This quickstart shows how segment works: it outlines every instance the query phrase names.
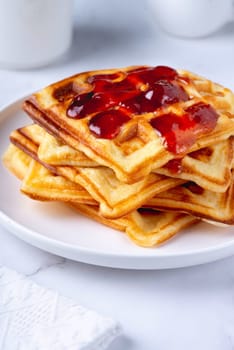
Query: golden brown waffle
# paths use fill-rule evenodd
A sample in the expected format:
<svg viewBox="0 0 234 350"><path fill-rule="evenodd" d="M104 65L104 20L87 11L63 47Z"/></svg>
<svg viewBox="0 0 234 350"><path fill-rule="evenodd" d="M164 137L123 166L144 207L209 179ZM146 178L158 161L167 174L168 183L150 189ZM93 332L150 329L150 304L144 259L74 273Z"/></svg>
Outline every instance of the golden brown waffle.
<svg viewBox="0 0 234 350"><path fill-rule="evenodd" d="M34 120L58 139L77 150L84 152L87 157L100 164L111 168L122 182L133 183L143 178L153 170L163 166L170 160L174 159L229 138L234 133L233 112L233 95L230 90L201 77L186 71L178 71L179 75L175 79L177 85L187 93L189 100L164 105L149 113L128 114L130 120L121 127L117 136L112 139L97 137L89 127L93 114L88 115L81 119L74 119L67 117L66 113L75 96L91 92L94 86L91 82L98 75L113 75L112 83L123 83L127 73L132 74L136 67L130 67L125 69L96 71L79 74L54 84L36 93L24 102L24 109ZM180 118L200 104L207 106L207 102L214 107L218 115L217 124L207 132L198 134L191 144L183 149L182 145L172 153L165 145L165 138L161 137L152 125L154 117L165 119L165 114L172 114ZM187 130L185 134L181 128L177 136L177 141L182 138L186 143L194 134ZM142 92L148 89L147 84L138 81L135 88ZM119 108L115 106L115 110Z"/></svg>
<svg viewBox="0 0 234 350"><path fill-rule="evenodd" d="M13 144L10 144L4 154L2 159L4 164L6 168L18 178L22 181L24 177L28 170L31 161L31 157Z"/></svg>
<svg viewBox="0 0 234 350"><path fill-rule="evenodd" d="M87 167L86 156L68 146L62 145L54 138L37 125L31 125L12 132L11 136L12 142L21 144L22 149L22 137L27 144L28 154L31 148L35 153L34 159L39 158L44 164L70 165L78 163L80 158L85 165L86 169L72 167L60 168L59 172L72 181L76 178L76 182L83 185L97 201L101 203L101 211L103 216L110 217L118 216L123 213L135 209L135 203L131 197L126 201L130 188L140 198L142 186L146 183L146 179L131 186L125 185L118 180L111 170L103 167L92 169ZM149 188L143 192L141 204L154 195L180 184L177 180L174 184L172 178L187 180L194 182L203 188L216 192L225 192L229 186L231 181L231 173L233 154L233 137L221 142L189 154L180 160L173 160L163 167L156 170L157 174L165 175L169 178L148 176L148 184L151 188L153 192L149 192ZM120 212L117 204L121 202L122 207ZM134 208L132 208L130 203L134 203ZM123 206L127 207L124 210Z"/></svg>
<svg viewBox="0 0 234 350"><path fill-rule="evenodd" d="M190 182L180 185L158 194L153 198L143 203L145 207L152 208L156 210L183 212L197 217L228 224L234 223L234 175L231 184L226 193L217 193L203 189L194 183ZM85 189L78 184L70 181L62 176L55 176L47 169L32 159L29 165L31 158L15 146L10 145L4 156L4 162L9 169L20 178L25 177L21 187L22 192L35 199L44 200L56 200L89 204L97 206L97 202L93 199ZM100 220L106 221L106 218L99 212ZM122 184L126 187L130 185ZM96 170L94 168L89 170ZM105 178L102 180L105 182Z"/></svg>
<svg viewBox="0 0 234 350"><path fill-rule="evenodd" d="M198 90L200 95L204 98L206 102L211 103L217 111L222 111L226 114L231 118L233 118L234 112L234 94L230 89L226 88L219 84L213 82L195 74L189 71L189 77L192 79L196 89ZM188 71L182 70L178 70L183 74L181 75L186 75Z"/></svg>
<svg viewBox="0 0 234 350"><path fill-rule="evenodd" d="M139 211L132 212L126 219L126 233L132 241L133 241L138 245L146 247L151 247L155 245L161 244L165 242L169 239L173 237L177 233L187 227L199 222L199 220L192 216L180 213L162 212L151 210L149 212Z"/></svg>
<svg viewBox="0 0 234 350"><path fill-rule="evenodd" d="M173 160L161 168L156 169L155 173L185 180L193 181L203 188L217 192L225 192L229 186L231 179L231 174L234 142L232 136L230 138L210 146L191 153L180 159ZM84 167L91 167L98 166L98 164L89 159L81 152L61 143L37 125L31 125L12 132L11 137L12 141L16 144L18 138L21 143L20 139L22 134L34 141L32 145L28 144L28 147L35 148L35 151L42 162L52 165L62 165ZM100 173L100 176L104 176L107 182L110 182L108 177L106 178L103 167L101 171L94 171L90 169L84 170L84 178L90 171L91 181L95 177L95 173ZM110 200L110 206L114 206L115 202L111 204ZM39 146L38 151L36 146Z"/></svg>
<svg viewBox="0 0 234 350"><path fill-rule="evenodd" d="M21 188L22 192L35 199L67 202L77 210L99 222L124 232L138 245L150 247L164 242L184 228L202 219L212 223L227 224L234 224L234 175L232 174L234 162L234 95L230 90L192 73L180 70L176 71L168 67L131 67L123 69L117 69L82 73L51 85L35 94L25 101L24 109L38 125L33 125L13 131L10 136L11 142L16 146L10 145L4 156L4 163L17 176L23 179Z"/></svg>
<svg viewBox="0 0 234 350"><path fill-rule="evenodd" d="M57 171L62 175L73 182L81 184L100 205L100 212L102 216L109 218L118 218L134 210L143 205L146 201L159 193L176 186L185 181L177 179L169 178L165 176L150 173L144 179L133 184L126 184L119 181L112 170L105 167L86 168L68 167L58 167Z"/></svg>
<svg viewBox="0 0 234 350"><path fill-rule="evenodd" d="M16 147L19 143L19 147L21 150L24 146L27 150L26 154L30 153L33 158L33 154L37 154L38 148L40 144L43 140L45 136L45 131L39 126L35 124L29 126L20 128L16 130L13 130L10 135L10 140L12 140L12 142ZM24 140L23 144L22 140Z"/></svg>
<svg viewBox="0 0 234 350"><path fill-rule="evenodd" d="M22 186L22 191L29 195L39 197L39 195L46 200L50 199L46 192L50 187L56 191L60 183L60 191L57 196L52 193L52 199L58 200L60 195L64 198L63 201L76 201L79 203L95 204L100 203L100 217L115 218L125 215L129 212L134 210L142 205L159 210L173 210L179 212L185 212L195 216L212 220L224 223L232 223L234 219L233 188L233 178L231 185L225 193L216 193L212 191L205 190L191 182L175 187L175 180L168 178L159 180L156 184L153 174L148 175L148 186L142 181L132 185L120 184L114 175L108 173L112 170L105 168L85 168L81 170L82 176L76 171L76 167L57 167L56 172L73 181L66 180L61 176L51 177L50 172L42 166L33 161ZM150 193L150 178L152 175L152 183L151 196L155 191L159 191L152 199L146 200ZM112 207L108 206L101 193L105 194L108 187L106 198L111 201ZM83 181L83 188L78 184ZM84 188L89 190L90 196ZM172 188L166 191L167 186ZM119 216L120 212L125 214ZM79 181L75 180L78 176ZM116 206L112 203L117 203Z"/></svg>
<svg viewBox="0 0 234 350"><path fill-rule="evenodd" d="M231 183L228 189L225 193L218 193L203 189L195 184L196 183L189 182L185 184L174 188L159 194L150 200L145 204L146 208L148 206L157 210L170 210L178 212L184 212L201 218L226 224L234 224L234 174L233 174Z"/></svg>
<svg viewBox="0 0 234 350"><path fill-rule="evenodd" d="M21 190L23 193L34 199L46 201L59 201L68 202L73 201L78 203L82 203L94 205L98 204L96 202L83 187L64 178L64 177L52 174L51 172L39 163L32 159L31 163L22 183Z"/></svg>
<svg viewBox="0 0 234 350"><path fill-rule="evenodd" d="M103 224L124 232L129 236L132 241L141 246L150 247L164 242L172 237L182 229L191 225L198 221L196 218L185 214L171 213L167 213L150 210L143 210L135 211L119 219L112 220L102 217L97 206L74 202L70 202L71 206L81 213ZM19 149L13 145L10 145L5 153L4 159L6 160L10 170L15 174L19 174L23 179L21 190L30 197L37 200L60 201L68 201L76 199L79 194L80 189L77 185L73 184L66 179L60 176L56 176ZM13 160L17 155L17 161L15 164ZM84 193L82 197L84 199ZM29 163L29 168L27 167Z"/></svg>
<svg viewBox="0 0 234 350"><path fill-rule="evenodd" d="M155 173L179 179L193 181L203 188L206 189L217 192L225 192L229 186L231 179L231 174L234 142L233 137L210 146L188 154L181 159L170 160L164 167L156 169ZM40 143L38 151L38 156L40 160L48 164L55 165L67 165L71 166L75 165L82 167L97 166L97 164L88 159L82 152L74 150L74 149L66 145L62 145L52 136L45 132L44 133L45 135ZM96 182L98 187L103 186L104 180L110 183L110 178L114 178L116 184L114 188L106 192L114 191L116 187L120 185L121 181L116 181L116 177L112 175L105 175L104 167L99 170L84 169L84 177L89 177L91 181L96 179L96 172L98 177L103 176L103 181ZM108 198L107 201L112 208L115 204L115 202L108 201ZM32 130L31 136L32 138L35 130ZM110 170L105 173L112 173L112 171ZM84 186L89 186L86 182ZM94 197L97 195L91 193ZM29 128L34 128L34 125Z"/></svg>
<svg viewBox="0 0 234 350"><path fill-rule="evenodd" d="M24 144L26 148L28 153L31 152L32 157L38 156L42 162L53 165L86 166L97 166L98 164L87 158L84 153L73 149L72 147L65 145L46 132L43 128L36 124L32 124L18 129L11 132L10 137L11 141L16 145L19 144L21 150Z"/></svg>
<svg viewBox="0 0 234 350"><path fill-rule="evenodd" d="M75 150L75 149L69 146L64 144L60 141L56 139L51 135L46 132L44 132L43 142L41 142L38 151L38 156L40 160L48 164L55 165L63 165L83 167L94 167L99 165L87 157L83 152Z"/></svg>
<svg viewBox="0 0 234 350"><path fill-rule="evenodd" d="M35 140L35 126L32 125L15 131L10 136L12 142L25 152L32 156L36 160L41 162L46 167L58 175L65 177L70 181L86 189L90 194L100 205L100 211L103 216L111 218L116 218L124 215L138 208L147 200L157 194L184 182L185 181L179 179L169 178L163 175L154 174L150 174L142 180L133 184L126 184L119 181L112 170L105 167L94 167L90 168L86 167L60 166L51 165L41 161L37 154L38 150L44 141L44 136L38 144L37 137Z"/></svg>
<svg viewBox="0 0 234 350"><path fill-rule="evenodd" d="M82 187L69 181L61 176L56 175L51 172L33 159L27 154L12 144L10 144L5 153L3 159L4 163L8 169L20 179L22 180L21 191L25 194L34 199L44 201L56 201L84 203L93 205L97 205L96 201L92 198L86 190Z"/></svg>
<svg viewBox="0 0 234 350"><path fill-rule="evenodd" d="M232 176L231 172L233 155L233 137L210 146L188 154L180 160L172 160L165 166L156 170L154 172L171 177L178 178L194 182L204 189L216 192L225 192L231 183Z"/></svg>
<svg viewBox="0 0 234 350"><path fill-rule="evenodd" d="M81 213L107 226L109 226L125 232L130 239L139 246L146 247L152 247L164 243L174 236L180 231L200 221L192 216L181 213L161 212L152 210L142 209L137 210L121 218L112 220L104 218L98 213L98 208L94 206L82 205L77 204L72 206Z"/></svg>

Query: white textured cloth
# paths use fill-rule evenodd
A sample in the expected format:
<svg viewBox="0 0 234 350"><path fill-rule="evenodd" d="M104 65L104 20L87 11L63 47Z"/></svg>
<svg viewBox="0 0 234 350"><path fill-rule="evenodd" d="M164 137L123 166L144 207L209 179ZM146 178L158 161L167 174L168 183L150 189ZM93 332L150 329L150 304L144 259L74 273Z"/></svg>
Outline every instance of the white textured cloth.
<svg viewBox="0 0 234 350"><path fill-rule="evenodd" d="M28 278L13 271L0 265L0 350L105 350L112 341L120 332L120 327L114 320L104 317L93 311L87 309L79 305L66 297L61 296L57 293L42 287L34 283Z"/></svg>

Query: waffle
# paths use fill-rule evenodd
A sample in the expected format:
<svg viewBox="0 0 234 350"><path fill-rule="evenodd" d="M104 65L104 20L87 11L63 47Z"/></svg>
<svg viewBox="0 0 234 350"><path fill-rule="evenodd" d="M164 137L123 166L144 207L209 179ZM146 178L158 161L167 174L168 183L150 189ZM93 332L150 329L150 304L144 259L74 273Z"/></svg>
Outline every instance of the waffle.
<svg viewBox="0 0 234 350"><path fill-rule="evenodd" d="M231 172L233 153L233 138L229 139L214 145L189 154L179 161L179 166L183 169L179 172L172 172L169 167L158 168L157 172L168 177L156 176L152 174L148 175L146 179L130 186L122 183L115 177L112 170L102 167L93 168L60 167L53 170L56 172L86 188L94 199L100 203L100 209L103 216L111 218L115 217L119 217L135 209L157 194L179 185L183 182L177 178L194 182L204 189L211 191L225 193L229 186L231 181ZM73 162L72 155L77 152L67 145L65 158L60 145L56 142L55 138L47 133L37 125L32 125L12 132L11 138L14 143L21 145L21 148L30 154L30 149L34 149L34 159L40 159L45 166L45 159L48 158L44 150L51 149L50 157L56 160L57 164L61 158L61 164ZM22 144L27 142L28 151ZM22 142L23 136L27 136L26 140ZM46 167L51 167L46 163ZM173 181L173 177L178 179ZM43 146L46 142L46 147Z"/></svg>
<svg viewBox="0 0 234 350"><path fill-rule="evenodd" d="M213 224L229 225L234 223L234 206L233 202L234 190L234 96L231 91L215 83L189 72L161 66L153 68L144 66L82 73L56 83L34 94L25 101L22 107L36 123L13 131L10 136L11 144L4 156L4 162L11 172L22 179L21 191L33 199L65 202L81 213L103 224L124 232L133 241L140 246L149 247L165 242L185 227L192 225L202 219Z"/></svg>
<svg viewBox="0 0 234 350"><path fill-rule="evenodd" d="M30 127L23 127L16 130L13 130L10 135L10 139L11 143L15 145L17 147L36 160L37 156L38 148L41 142L42 142L45 135L45 131L39 126L35 124L33 125L28 126Z"/></svg>
<svg viewBox="0 0 234 350"><path fill-rule="evenodd" d="M196 218L186 214L170 213L142 209L136 210L129 214L118 219L107 219L100 215L99 210L94 201L88 205L88 201L83 203L78 201L74 202L77 197L81 193L79 187L61 176L56 176L51 172L15 146L10 144L4 155L4 159L5 163L9 169L11 171L22 179L21 191L33 199L47 201L59 201L64 202L68 201L70 206L74 208L79 212L105 225L121 231L124 231L129 238L137 244L144 247L150 247L165 242L181 230L197 222ZM80 199L85 199L84 192ZM14 160L17 156L17 161L15 164Z"/></svg>
<svg viewBox="0 0 234 350"><path fill-rule="evenodd" d="M84 188L67 180L61 176L56 175L43 166L22 150L12 144L11 143L4 154L3 161L8 169L22 181L21 190L22 192L33 199L43 201L58 201L69 202L71 201L79 203L83 203L93 205L97 205L97 203Z"/></svg>
<svg viewBox="0 0 234 350"><path fill-rule="evenodd" d="M38 155L39 159L45 163L53 165L59 165L85 167L94 167L99 165L87 157L84 153L66 145L52 136L46 132L44 132L43 142L41 142L38 151Z"/></svg>
<svg viewBox="0 0 234 350"><path fill-rule="evenodd" d="M32 159L31 163L22 183L21 190L22 192L32 198L32 199L48 201L59 201L68 202L73 201L78 203L82 203L94 205L97 205L97 203L89 194L83 187L64 178L64 177L52 174L51 172L39 163Z"/></svg>
<svg viewBox="0 0 234 350"><path fill-rule="evenodd" d="M98 164L87 158L85 154L70 147L62 143L49 134L42 128L36 124L32 124L27 126L19 128L11 132L10 137L11 142L17 146L18 144L20 148L25 147L26 152L31 154L34 158L38 156L41 161L49 165L62 165L86 167L98 166Z"/></svg>
<svg viewBox="0 0 234 350"><path fill-rule="evenodd" d="M93 167L57 166L46 163L40 159L38 149L42 148L45 137L44 137L39 140L35 135L35 125L33 125L13 131L10 136L11 142L28 154L47 168L58 175L65 177L70 181L86 189L90 194L100 205L100 214L109 218L115 218L120 217L140 207L143 203L156 194L178 185L184 182L183 180L171 178L162 175L154 174L150 174L142 180L133 184L126 184L119 181L112 170L105 167ZM42 134L44 130L40 130L40 134Z"/></svg>
<svg viewBox="0 0 234 350"><path fill-rule="evenodd" d="M6 168L18 178L18 179L23 180L24 177L27 172L28 169L31 161L31 157L29 155L22 151L17 147L12 144L10 144L3 156L3 162Z"/></svg>
<svg viewBox="0 0 234 350"><path fill-rule="evenodd" d="M82 184L96 201L100 203L100 212L102 216L109 218L118 218L139 207L150 198L157 194L184 182L182 180L170 178L164 176L150 173L145 179L133 184L126 184L119 181L112 170L104 167L90 168L83 168L59 167L58 171L60 174L73 181Z"/></svg>
<svg viewBox="0 0 234 350"><path fill-rule="evenodd" d="M194 224L199 222L199 220L192 216L181 213L163 212L141 209L135 211L121 218L112 220L104 218L100 215L97 207L93 206L74 204L76 205L72 205L77 211L107 226L109 226L125 232L128 237L136 244L143 247L152 247L164 243L173 237L180 231Z"/></svg>
<svg viewBox="0 0 234 350"><path fill-rule="evenodd" d="M120 183L111 170L103 167L87 168L76 170L76 167L55 167L54 172L61 175L51 179L49 170L34 161L30 168L24 181L21 190L32 197L43 191L43 184L46 191L51 186L57 188L62 178L63 180L59 191L67 192L67 197L64 201L74 201L74 196L78 195L75 200L79 203L85 203L94 205L99 203L99 208L100 216L104 218L116 218L121 217L141 206L152 208L158 210L184 212L188 214L218 222L232 224L234 219L233 190L233 175L229 187L226 192L222 193L206 190L192 182L181 183L181 181L176 185L175 179L163 177L156 182L157 175L153 174L148 175L145 180L131 185ZM24 127L24 133L31 136L31 143L35 145L32 131L34 126ZM27 154L27 149L24 145L24 141L21 133L21 138L22 148ZM72 192L72 188L79 189L77 194ZM111 202L112 206L108 205L106 198ZM52 199L59 200L53 194ZM33 159L38 159L37 154L35 154ZM64 177L71 180L66 180L64 185ZM18 138L18 147L20 146L19 137ZM13 135L18 135L14 130ZM69 186L71 190L69 193Z"/></svg>
<svg viewBox="0 0 234 350"><path fill-rule="evenodd" d="M232 136L231 138L210 146L188 154L181 159L171 161L163 167L154 171L157 173L171 177L178 178L194 182L201 187L211 191L224 193L230 185L232 177L232 170L233 148L234 144Z"/></svg>
<svg viewBox="0 0 234 350"><path fill-rule="evenodd" d="M178 179L188 180L196 183L203 188L206 189L217 192L225 192L229 186L231 181L231 174L233 154L234 140L233 137L210 146L188 154L181 159L170 160L164 167L156 169L155 173ZM48 164L55 165L78 165L80 168L85 167L89 167L97 166L97 163L93 163L81 152L77 151L66 145L62 145L52 136L45 132L45 135L40 145L39 144L38 156L40 160ZM113 193L113 190L122 183L116 180L116 177L112 175L108 177L108 173L114 172L110 170L105 172L103 167L101 170L84 169L84 177L88 176L91 180L96 178L95 173L99 177L105 178L106 182L110 184L110 178L115 178L116 186L107 190L107 193ZM116 203L116 201L106 200L112 208ZM99 187L103 186L103 182L97 181L97 186ZM86 182L83 186L89 186ZM91 193L91 195L96 196L96 194ZM223 157L219 157L221 153Z"/></svg>
<svg viewBox="0 0 234 350"><path fill-rule="evenodd" d="M190 182L174 188L159 194L150 200L144 205L147 207L153 208L156 210L170 210L178 212L182 212L215 222L218 222L226 224L234 224L234 175L233 173L231 183L228 189L225 193L218 193L203 189L194 183Z"/></svg>
<svg viewBox="0 0 234 350"><path fill-rule="evenodd" d="M139 181L146 176L153 170L160 168L173 159L182 158L187 154L229 138L234 132L233 114L234 98L230 90L187 71L178 70L175 76L171 69L164 77L165 67L158 67L154 69L147 67L130 67L123 69L117 69L87 72L79 74L51 85L36 93L24 102L24 110L30 115L32 119L59 140L77 150L82 152L93 161L101 165L111 168L121 182L132 183ZM170 96L172 89L176 90L176 97L163 98L159 107L149 111L147 99L153 99L155 86L152 89L152 81L145 80L144 73L148 68L151 77L159 75L157 89L164 89ZM81 119L79 112L74 118L74 111L80 109L82 99L92 99L89 105L94 106L89 114L89 106ZM213 115L212 125L207 125L206 116L202 122L197 115L198 110L207 111ZM103 95L97 91L101 87L106 91L116 90L113 94L108 97L108 103L103 102ZM120 126L114 134L108 134L108 128L118 122ZM171 115L175 121L171 125L171 129L165 131L159 124L171 123ZM101 100L104 106L100 112L98 104ZM195 124L191 127L191 114L194 118ZM108 113L112 114L113 120L109 123L110 118ZM184 123L185 119L189 124L188 128ZM137 102L133 101L133 95Z"/></svg>
<svg viewBox="0 0 234 350"><path fill-rule="evenodd" d="M203 188L217 192L225 192L230 184L234 142L232 136L230 138L210 146L191 153L180 159L173 160L161 168L156 169L155 173L179 179L193 181ZM51 135L46 132L40 127L34 124L11 132L11 139L14 144L22 144L22 134L28 149L32 148L32 152L37 153L39 159L44 163L50 165L58 165L77 166L80 168L89 167L97 167L98 164L87 158L85 154L61 143ZM90 171L91 181L95 176L95 171L106 178L103 168L99 171L87 169L84 172L84 177L89 176ZM111 206L115 205L117 201L112 202L107 199L107 203ZM110 183L109 178L107 175L107 182ZM109 192L115 190L110 188ZM84 186L88 186L86 182ZM100 187L100 184L96 184ZM69 175L67 170L68 178Z"/></svg>

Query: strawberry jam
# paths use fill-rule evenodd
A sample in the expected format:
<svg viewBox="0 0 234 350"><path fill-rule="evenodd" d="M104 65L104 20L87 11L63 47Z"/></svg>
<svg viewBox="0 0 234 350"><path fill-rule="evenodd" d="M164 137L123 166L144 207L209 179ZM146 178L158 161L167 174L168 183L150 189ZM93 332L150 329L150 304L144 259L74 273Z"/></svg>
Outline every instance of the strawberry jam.
<svg viewBox="0 0 234 350"><path fill-rule="evenodd" d="M176 79L178 77L178 73L173 69L169 67L163 66L157 66L155 67L144 67L133 70L128 73L128 77L127 78L131 81L132 81L137 85L138 83L142 83L147 84L150 86L156 82L161 80L165 80L168 81Z"/></svg>
<svg viewBox="0 0 234 350"><path fill-rule="evenodd" d="M215 110L210 106L212 105L201 103L197 103L186 109L186 111L190 117L190 119L192 119L196 125L197 132L201 131L201 133L205 133L209 132L214 129L217 123L218 115Z"/></svg>
<svg viewBox="0 0 234 350"><path fill-rule="evenodd" d="M109 111L104 111L95 115L89 122L89 129L98 137L108 139L112 139L117 136L120 130L121 126L130 120L129 116L123 112L119 110L107 110Z"/></svg>
<svg viewBox="0 0 234 350"><path fill-rule="evenodd" d="M82 114L82 110L83 110L85 105L90 101L93 95L93 92L88 92L90 93L86 93L78 95L72 102L67 110L67 116L71 118L75 118L79 119L83 117Z"/></svg>
<svg viewBox="0 0 234 350"><path fill-rule="evenodd" d="M91 114L106 110L111 109L120 105L128 110L130 114L138 114L152 112L163 105L172 104L181 101L185 101L189 99L188 95L180 85L175 81L179 74L173 69L169 67L158 66L156 67L143 67L131 70L127 73L122 72L118 72L111 74L99 74L88 77L87 82L93 85L92 92L80 94L76 96L67 109L67 116L71 118L83 118ZM149 86L145 92L140 89L142 85Z"/></svg>
<svg viewBox="0 0 234 350"><path fill-rule="evenodd" d="M182 160L183 159L173 159L169 161L165 166L165 168L166 168L173 174L179 174L183 171Z"/></svg>
<svg viewBox="0 0 234 350"><path fill-rule="evenodd" d="M91 92L81 93L74 98L68 107L67 112L69 118L79 119L92 116L89 122L89 128L97 137L110 139L117 136L122 125L135 115L146 113L153 113L158 109L169 105L189 100L189 96L181 85L183 80L173 68L163 66L155 67L139 67L126 72L118 71L114 73L106 74L98 74L88 77L87 81L91 86ZM172 113L167 113L158 117L151 119L150 123L163 138L166 148L171 152L180 155L186 152L193 144L196 140L198 136L211 130L215 127L218 117L216 113L210 105L202 103L198 103L186 109L183 116L179 116Z"/></svg>
<svg viewBox="0 0 234 350"><path fill-rule="evenodd" d="M191 146L195 143L197 139L200 135L205 134L211 131L215 128L217 122L218 116L216 112L210 105L202 103L198 103L190 107L185 110L185 114L180 116L172 113L168 113L152 119L150 123L151 123L152 127L156 129L159 134L163 137L166 148L171 152L175 154L182 154L186 153Z"/></svg>
<svg viewBox="0 0 234 350"><path fill-rule="evenodd" d="M187 101L189 98L187 94L181 86L180 86L164 80L162 80L155 83L153 87L132 99L123 102L120 104L137 114L153 112L158 108L164 106L182 101Z"/></svg>

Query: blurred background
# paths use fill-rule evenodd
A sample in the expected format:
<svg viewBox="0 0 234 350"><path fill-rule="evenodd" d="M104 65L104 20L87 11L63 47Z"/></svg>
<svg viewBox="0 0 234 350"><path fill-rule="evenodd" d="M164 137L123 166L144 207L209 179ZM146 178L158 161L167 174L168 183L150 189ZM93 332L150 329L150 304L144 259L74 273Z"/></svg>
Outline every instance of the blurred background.
<svg viewBox="0 0 234 350"><path fill-rule="evenodd" d="M74 0L72 4L72 42L66 53L51 63L38 68L18 70L9 69L6 62L1 63L1 52L4 53L0 35L0 80L5 83L0 95L0 106L8 102L40 88L45 85L69 75L82 71L103 68L108 68L142 64L157 65L167 65L177 68L184 68L212 79L234 89L234 71L233 67L234 47L234 25L231 21L232 12L231 1L201 0L195 2L188 0L166 0L162 2L158 0L130 0L126 1L112 0L99 0L89 2L85 0ZM24 14L28 5L38 1L20 0L0 0L0 7L4 8L6 3L10 4L11 13L16 4L24 5ZM43 13L47 10L45 4L30 25L32 29L36 22L41 23ZM39 49L44 51L48 50L49 41L42 40L37 43ZM0 30L4 38L8 40L9 32L4 31L3 24L0 24ZM57 19L51 12L50 17L51 25ZM63 7L70 2L62 0L56 4L63 2ZM63 37L55 37L63 45ZM7 20L13 29L11 21ZM179 33L172 33L178 29ZM224 14L220 9L225 9ZM25 43L30 46L30 42Z"/></svg>

